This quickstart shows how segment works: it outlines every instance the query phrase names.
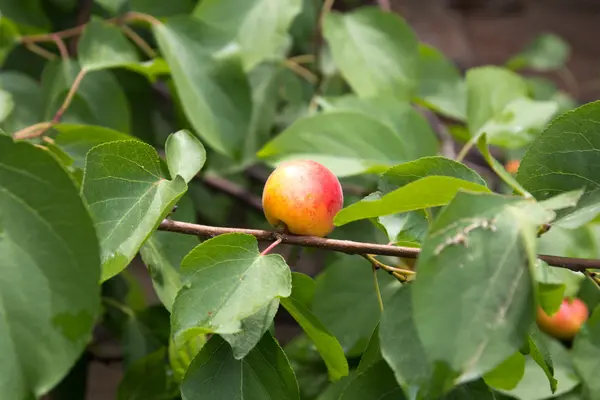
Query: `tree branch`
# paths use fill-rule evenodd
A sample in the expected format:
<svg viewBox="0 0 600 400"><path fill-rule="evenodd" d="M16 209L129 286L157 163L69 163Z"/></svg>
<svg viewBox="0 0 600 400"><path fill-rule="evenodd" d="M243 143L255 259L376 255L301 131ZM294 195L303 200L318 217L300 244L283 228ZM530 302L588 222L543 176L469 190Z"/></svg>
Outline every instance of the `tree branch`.
<svg viewBox="0 0 600 400"><path fill-rule="evenodd" d="M159 230L209 237L232 233L239 233L253 235L258 241L275 241L281 238L283 244L287 244L324 249L351 254L373 254L411 258L417 258L421 250L416 248L387 245L332 239L310 236L300 236L280 233L273 231L237 228L218 227L195 224L165 219L160 223ZM565 268L577 272L583 272L588 269L600 269L600 260L594 259L575 258L547 255L538 255L538 258L555 267Z"/></svg>

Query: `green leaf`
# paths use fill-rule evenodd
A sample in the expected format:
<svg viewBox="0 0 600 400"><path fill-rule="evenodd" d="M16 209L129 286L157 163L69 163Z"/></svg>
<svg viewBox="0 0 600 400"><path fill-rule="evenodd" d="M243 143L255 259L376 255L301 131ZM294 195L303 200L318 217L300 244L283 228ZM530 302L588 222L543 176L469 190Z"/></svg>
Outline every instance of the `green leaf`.
<svg viewBox="0 0 600 400"><path fill-rule="evenodd" d="M289 296L291 292L291 277L289 269L282 257L276 254L263 256L258 252L257 241L253 236L242 234L226 234L208 240L199 245L184 258L181 264L180 272L184 286L178 293L173 306L172 321L172 332L176 339L192 332L230 334L240 332L243 327L242 321L256 313L276 298Z"/></svg>
<svg viewBox="0 0 600 400"><path fill-rule="evenodd" d="M172 209L176 202L185 192L187 188L185 181L179 175L169 180L154 148L139 141L130 141L107 142L93 148L87 153L85 173L82 188L82 193L86 200L92 216L100 242L103 267L102 274L102 282L122 271L134 257L141 246L162 220Z"/></svg>
<svg viewBox="0 0 600 400"><path fill-rule="evenodd" d="M281 59L285 57L284 49L289 45L288 31L294 18L301 12L302 0L248 0L241 2L234 0L203 0L195 9L193 15L206 23L222 30L241 47L241 55L245 71L250 71L258 64L266 60Z"/></svg>
<svg viewBox="0 0 600 400"><path fill-rule="evenodd" d="M558 104L553 101L537 101L524 98L519 98L507 104L505 108L498 114L495 115L482 126L479 131L481 133L487 133L490 143L494 145L506 148L521 148L531 143L537 137L539 133L550 121L558 109Z"/></svg>
<svg viewBox="0 0 600 400"><path fill-rule="evenodd" d="M124 364L127 368L134 363L159 349L168 343L169 333L169 314L163 306L159 305L155 305L136 312L130 312L124 327L122 343ZM127 306L120 305L120 311L128 310Z"/></svg>
<svg viewBox="0 0 600 400"><path fill-rule="evenodd" d="M357 97L353 95L346 95L327 99L328 108L324 111L349 111L358 112L370 117L374 118L391 128L403 141L406 153L409 159L417 159L421 157L437 155L438 149L438 139L426 119L407 103L390 98L375 98L365 99Z"/></svg>
<svg viewBox="0 0 600 400"><path fill-rule="evenodd" d="M566 286L559 274L555 272L555 268L551 268L545 262L538 260L535 266L535 274L538 290L537 295L538 303L547 314L550 315L554 314L559 309L564 297Z"/></svg>
<svg viewBox="0 0 600 400"><path fill-rule="evenodd" d="M582 225L596 217L600 211L600 193L597 189L600 185L600 176L596 172L597 159L600 148L600 100L585 105L556 118L548 128L531 144L521 162L517 176L517 180L538 200L544 200L562 193L578 190L584 188L585 192L575 207L557 211L557 220L553 224L569 228L575 228Z"/></svg>
<svg viewBox="0 0 600 400"><path fill-rule="evenodd" d="M167 310L171 311L174 300L181 286L179 274L179 267L184 257L195 247L199 244L198 238L194 236L175 232L156 231L144 243L140 249L140 253L142 260L147 267L155 290L158 297ZM177 211L172 215L171 219L186 222L195 222L195 212L193 202L188 195L184 195L178 203Z"/></svg>
<svg viewBox="0 0 600 400"><path fill-rule="evenodd" d="M300 119L265 145L256 155L272 164L277 164L291 159L308 158L323 164L339 177L350 176L368 172L382 172L392 165L411 160L415 157L410 152L409 141L375 118L366 115L362 112L350 111L336 111L316 115ZM369 131L369 135L364 134Z"/></svg>
<svg viewBox="0 0 600 400"><path fill-rule="evenodd" d="M201 142L188 131L181 130L168 137L165 144L166 150L168 168L171 176L181 176L187 183L201 170L205 163L206 159L206 152Z"/></svg>
<svg viewBox="0 0 600 400"><path fill-rule="evenodd" d="M520 53L510 59L507 63L507 67L516 70L526 68L544 72L560 69L564 67L569 56L570 50L569 44L560 37L554 34L545 33L538 36Z"/></svg>
<svg viewBox="0 0 600 400"><path fill-rule="evenodd" d="M39 397L55 386L74 364L91 338L91 331L99 309L100 289L98 282L100 271L99 249L92 222L73 182L57 160L47 152L25 142L13 142L10 137L0 135L0 255L0 267L4 273L0 288L3 299L0 306L4 321L0 328L0 349L3 359L0 365L0 391L7 400Z"/></svg>
<svg viewBox="0 0 600 400"><path fill-rule="evenodd" d="M0 0L0 17L7 18L17 23L28 27L32 27L46 29L50 27L50 22L44 12L41 0L27 0L25 4L20 0Z"/></svg>
<svg viewBox="0 0 600 400"><path fill-rule="evenodd" d="M126 96L122 88L114 76L108 71L89 71L82 80L70 106L61 118L61 122L70 124L97 125L121 132L128 133L130 129L130 114ZM68 92L80 70L79 64L74 61L65 62L59 61L50 61L46 65L41 78L44 120L51 120L62 105Z"/></svg>
<svg viewBox="0 0 600 400"><path fill-rule="evenodd" d="M364 200L346 207L338 212L334 220L335 226L340 226L357 220L382 216L398 213L445 205L451 201L461 189L476 192L489 192L488 187L464 180L446 176L427 176L399 188L383 196L377 200Z"/></svg>
<svg viewBox="0 0 600 400"><path fill-rule="evenodd" d="M137 138L111 129L98 126L84 125L59 124L53 127L58 133L55 138L55 144L73 159L73 166L80 169L84 169L85 165L85 157L89 150L100 144L113 141L126 140L137 140Z"/></svg>
<svg viewBox="0 0 600 400"><path fill-rule="evenodd" d="M532 197L518 182L511 174L507 172L503 165L499 162L491 155L487 142L487 134L483 133L477 142L477 146L480 152L488 164L492 169L505 183L511 187L516 191L526 197Z"/></svg>
<svg viewBox="0 0 600 400"><path fill-rule="evenodd" d="M193 11L195 4L195 0L178 0L162 1L158 2L154 0L129 0L131 11L136 11L142 13L151 15L158 18L167 17L171 17L177 15L188 15Z"/></svg>
<svg viewBox="0 0 600 400"><path fill-rule="evenodd" d="M434 368L430 362L420 339L414 322L412 298L411 293L413 285L405 285L395 293L385 306L379 329L379 335L381 346L381 354L394 372L395 379L402 387L406 394L418 392L426 398L444 393L449 388L446 382L435 382L433 372Z"/></svg>
<svg viewBox="0 0 600 400"><path fill-rule="evenodd" d="M314 344L327 366L329 376L330 380L336 381L342 377L348 375L349 371L348 365L343 349L338 341L327 329L317 317L310 311L308 303L313 296L315 290L314 283L310 277L299 273L292 273L292 279L293 288L290 297L281 299L281 303L284 307L299 324Z"/></svg>
<svg viewBox="0 0 600 400"><path fill-rule="evenodd" d="M78 54L81 68L88 71L119 67L131 63L137 63L139 60L135 46L131 43L118 27L101 19L94 17L86 24L81 37L78 43Z"/></svg>
<svg viewBox="0 0 600 400"><path fill-rule="evenodd" d="M235 360L243 359L256 345L265 333L273 323L274 318L279 306L279 299L275 298L257 312L241 321L241 331L233 334L222 334L221 336L229 343L232 348Z"/></svg>
<svg viewBox="0 0 600 400"><path fill-rule="evenodd" d="M517 399L524 400L543 400L558 396L569 392L580 383L572 364L569 353L565 347L559 342L544 336L542 340L546 345L554 363L554 376L558 382L557 391L553 393L548 382L548 378L546 374L531 356L526 356L526 360L525 371L523 377L519 383L514 389L507 391L499 389L500 393L507 394Z"/></svg>
<svg viewBox="0 0 600 400"><path fill-rule="evenodd" d="M215 397L224 400L231 400L243 398L262 400L276 399L281 400L299 400L299 390L294 373L283 351L270 333L266 333L256 347L242 360L236 360L229 345L223 339L216 335L209 340L193 361L185 376L181 389L182 397L186 400L204 399L208 396Z"/></svg>
<svg viewBox="0 0 600 400"><path fill-rule="evenodd" d="M7 91L0 89L0 122L1 124L14 109L14 104L11 93Z"/></svg>
<svg viewBox="0 0 600 400"><path fill-rule="evenodd" d="M200 21L187 17L173 17L166 24L154 25L154 30L159 47L171 69L172 77L183 107L183 111L198 134L214 149L224 155L239 158L247 128L251 119L252 105L251 92L247 77L244 72L238 54L226 48L228 42L223 36L223 32Z"/></svg>
<svg viewBox="0 0 600 400"><path fill-rule="evenodd" d="M431 157L424 157L414 161L398 165L388 169L381 177L378 186L379 190L385 194L389 193L408 184L429 176L438 176L451 177L477 184L481 186L486 186L486 182L477 172L463 164L445 157L437 156Z"/></svg>
<svg viewBox="0 0 600 400"><path fill-rule="evenodd" d="M525 357L520 352L516 352L494 368L483 375L483 379L487 385L493 388L497 388L506 390L510 390L515 388L522 378L525 370Z"/></svg>
<svg viewBox="0 0 600 400"><path fill-rule="evenodd" d="M166 348L162 347L151 354L135 362L131 367L126 370L118 389L117 400L168 400L173 398L177 393L177 387L171 379L168 372L166 361Z"/></svg>
<svg viewBox="0 0 600 400"><path fill-rule="evenodd" d="M527 85L523 78L509 70L498 67L487 66L474 68L468 71L466 77L468 99L467 110L467 117L468 127L473 138L478 138L481 134L486 133L490 144L510 148L516 148L525 146L535 139L539 132L550 120L557 110L557 104L552 101L537 101L527 98L528 90Z"/></svg>
<svg viewBox="0 0 600 400"><path fill-rule="evenodd" d="M533 324L527 339L528 354L543 371L548 379L549 385L552 393L556 392L558 382L554 377L554 367L551 355L543 335L537 326L538 325Z"/></svg>
<svg viewBox="0 0 600 400"><path fill-rule="evenodd" d="M341 395L340 400L361 400L365 399L392 400L404 400L405 398L401 389L395 381L393 372L384 360L380 360L371 366L365 371L356 375L346 387Z"/></svg>
<svg viewBox="0 0 600 400"><path fill-rule="evenodd" d="M200 351L207 341L207 337L204 334L192 335L184 341L177 343L170 337L168 350L169 354L169 363L178 382L181 382L192 361Z"/></svg>
<svg viewBox="0 0 600 400"><path fill-rule="evenodd" d="M0 128L11 134L19 130L40 122L43 118L41 113L42 105L40 97L40 88L36 82L28 76L19 72L13 71L2 71L0 74L0 88L10 96L10 100L12 104L11 111L0 123Z"/></svg>
<svg viewBox="0 0 600 400"><path fill-rule="evenodd" d="M20 34L17 27L14 22L7 18L2 15L2 11L0 9L0 63L3 63L7 56L11 53L18 43L18 41Z"/></svg>
<svg viewBox="0 0 600 400"><path fill-rule="evenodd" d="M279 101L279 92L283 79L283 74L285 70L279 65L265 63L255 67L249 74L249 78L252 91L252 99L253 105L251 122L245 139L244 154L244 162L249 163L255 161L257 150L261 147L269 140L274 122Z"/></svg>
<svg viewBox="0 0 600 400"><path fill-rule="evenodd" d="M367 369L378 361L382 359L381 350L380 340L379 335L379 325L378 323L371 335L370 339L364 352L360 360L359 365L356 370L359 374L367 370Z"/></svg>
<svg viewBox="0 0 600 400"><path fill-rule="evenodd" d="M486 66L482 67L472 68L467 71L466 78L468 100L467 105L467 123L472 136L475 136L490 119L497 115L500 115L508 104L514 100L526 97L527 93L527 86L524 80L518 75L508 70L499 67L491 66Z"/></svg>
<svg viewBox="0 0 600 400"><path fill-rule="evenodd" d="M327 14L324 20L323 32L332 53L333 58L342 75L348 82L355 93L362 97L377 97L381 96L392 97L402 100L410 100L415 93L419 66L418 43L414 33L406 22L397 14L385 12L373 7L362 7L355 11L343 14L333 13Z"/></svg>
<svg viewBox="0 0 600 400"><path fill-rule="evenodd" d="M418 99L425 105L435 111L452 118L462 121L466 120L466 108L467 100L466 86L457 67L450 62L441 52L433 47L423 43L419 43L419 72L420 78L419 82Z"/></svg>
<svg viewBox="0 0 600 400"><path fill-rule="evenodd" d="M600 382L598 381L596 373L600 367L600 307L596 307L591 316L576 337L574 342L573 351L573 363L575 368L582 380L585 395L588 400L600 397Z"/></svg>
<svg viewBox="0 0 600 400"><path fill-rule="evenodd" d="M350 255L339 255L333 264L328 265L324 272L317 278L315 289L315 296L312 309L316 317L322 321L329 331L335 335L346 352L350 350L362 340L368 339L380 318L380 311L374 287L371 267L369 262L361 257ZM381 269L378 273L378 281L385 305L390 296L401 286L397 280ZM356 321L361 321L358 326ZM349 309L354 311L348 313Z"/></svg>
<svg viewBox="0 0 600 400"><path fill-rule="evenodd" d="M527 332L534 319L534 294L531 270L536 259L534 245L539 224L550 222L555 214L527 200L480 193L458 193L454 199L438 216L432 225L424 244L416 267L420 277L414 282L412 294L416 326L426 352L432 361L446 363L450 369L465 376L485 374L520 348ZM439 341L439 332L444 332L445 340Z"/></svg>

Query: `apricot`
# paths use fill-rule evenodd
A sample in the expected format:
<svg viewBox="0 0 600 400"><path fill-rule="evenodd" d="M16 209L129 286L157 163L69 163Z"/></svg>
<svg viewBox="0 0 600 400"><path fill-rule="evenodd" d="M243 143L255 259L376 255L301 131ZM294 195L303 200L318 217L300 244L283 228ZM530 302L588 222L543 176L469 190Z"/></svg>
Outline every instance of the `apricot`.
<svg viewBox="0 0 600 400"><path fill-rule="evenodd" d="M515 159L516 160L511 160L506 163L505 166L506 171L513 175L517 173L518 170L520 165L520 161Z"/></svg>
<svg viewBox="0 0 600 400"><path fill-rule="evenodd" d="M564 299L558 311L549 317L540 307L538 308L536 321L540 330L558 339L565 340L570 340L578 333L581 327L588 318L588 309L585 303L581 300L577 298L571 299Z"/></svg>
<svg viewBox="0 0 600 400"><path fill-rule="evenodd" d="M275 227L283 226L290 233L301 235L324 237L334 230L333 220L338 211L343 207L343 195L341 185L338 179L331 171L321 164L311 160L295 160L282 163L272 172L267 181L263 190L262 203L265 216L269 223Z"/></svg>

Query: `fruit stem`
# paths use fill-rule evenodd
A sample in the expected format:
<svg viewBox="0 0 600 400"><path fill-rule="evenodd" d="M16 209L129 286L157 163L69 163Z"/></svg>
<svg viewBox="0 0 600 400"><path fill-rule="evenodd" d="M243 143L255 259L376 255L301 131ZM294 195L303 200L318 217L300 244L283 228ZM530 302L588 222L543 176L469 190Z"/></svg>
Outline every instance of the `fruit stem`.
<svg viewBox="0 0 600 400"><path fill-rule="evenodd" d="M274 248L282 242L282 237L278 237L278 239L271 244L262 252L261 251L261 256L265 256L266 255Z"/></svg>
<svg viewBox="0 0 600 400"><path fill-rule="evenodd" d="M402 275L415 275L416 273L417 272L411 270L399 268L387 265L376 259L373 255L369 254L367 254L363 255L363 257L370 261L376 268L381 268L389 272L395 272Z"/></svg>
<svg viewBox="0 0 600 400"><path fill-rule="evenodd" d="M384 309L383 301L382 298L378 281L377 272L377 268L374 263L373 265L372 263L372 268L374 280L375 289L380 309L381 313L383 313Z"/></svg>

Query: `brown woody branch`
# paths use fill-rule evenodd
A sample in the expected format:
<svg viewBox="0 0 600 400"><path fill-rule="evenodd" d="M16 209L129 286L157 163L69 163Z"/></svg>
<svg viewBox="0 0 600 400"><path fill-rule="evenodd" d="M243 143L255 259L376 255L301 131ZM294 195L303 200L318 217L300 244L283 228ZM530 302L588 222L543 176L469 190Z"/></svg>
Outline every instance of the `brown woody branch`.
<svg viewBox="0 0 600 400"><path fill-rule="evenodd" d="M372 254L392 256L407 258L417 258L420 252L417 248L378 244L332 239L310 236L302 236L283 234L273 231L237 228L218 227L195 224L165 219L160 223L159 230L209 237L232 233L239 233L253 235L258 241L273 241L281 239L282 243L301 246L325 249L350 254ZM583 272L589 269L600 269L600 260L546 255L539 255L537 257L552 266L568 269L577 272Z"/></svg>

